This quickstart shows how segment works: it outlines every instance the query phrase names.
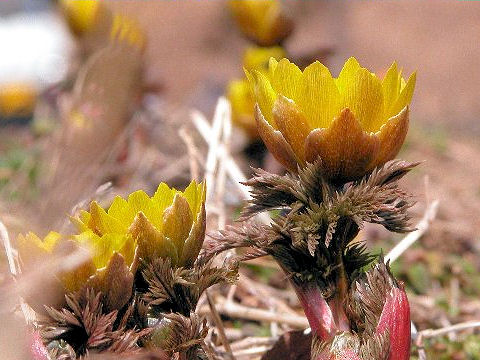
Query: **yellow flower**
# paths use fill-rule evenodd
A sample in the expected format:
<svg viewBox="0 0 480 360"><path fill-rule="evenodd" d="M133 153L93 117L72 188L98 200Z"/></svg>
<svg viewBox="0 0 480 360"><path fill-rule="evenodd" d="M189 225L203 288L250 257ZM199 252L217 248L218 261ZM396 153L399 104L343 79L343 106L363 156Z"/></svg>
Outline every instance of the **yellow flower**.
<svg viewBox="0 0 480 360"><path fill-rule="evenodd" d="M8 117L22 115L29 115L33 112L37 98L37 92L34 87L27 83L9 83L0 85L0 117Z"/></svg>
<svg viewBox="0 0 480 360"><path fill-rule="evenodd" d="M232 119L233 123L244 130L251 139L256 139L259 137L254 116L254 95L251 87L249 83L245 78L241 80L234 80L229 83L227 87L227 97L230 102L232 109ZM243 67L249 71L256 70L264 72L268 71L269 58L280 59L285 56L285 50L281 47L275 46L273 47L251 47L246 50L243 59Z"/></svg>
<svg viewBox="0 0 480 360"><path fill-rule="evenodd" d="M117 14L113 14L101 1L95 0L61 0L60 5L66 19L68 25L73 34L81 38L89 36L89 41L93 43L97 42L105 45L105 41L115 41L124 42L143 50L146 42L145 35L137 23L133 20L127 17Z"/></svg>
<svg viewBox="0 0 480 360"><path fill-rule="evenodd" d="M366 69L361 67L355 58L350 58L345 64L337 79L333 78L327 68L317 61L308 66L303 72L294 64L285 59L278 62L274 59L270 61L268 74L256 71L246 73L254 89L256 105L255 115L259 133L266 145L280 163L292 171L296 171L297 167L320 158L325 176L336 181L347 181L357 179L395 157L404 141L408 128L408 107L413 94L416 78L414 72L406 82L394 62L382 80Z"/></svg>
<svg viewBox="0 0 480 360"><path fill-rule="evenodd" d="M260 45L267 46L278 44L288 36L291 32L293 27L289 18L283 12L279 0L230 0L229 4L231 12L239 27L244 34Z"/></svg>
<svg viewBox="0 0 480 360"><path fill-rule="evenodd" d="M98 260L93 260L103 262L102 247L104 243L115 243L116 250L129 254L124 257L132 260L135 266L141 261L149 262L158 257L169 258L174 266L183 266L187 267L192 266L202 248L205 232L205 194L206 188L203 182L198 184L193 180L184 192L169 188L167 184L161 183L152 198L142 191L133 192L126 200L117 196L107 211L106 211L95 202L91 203L89 212L83 211L79 218L75 220L81 232L77 239L85 238L87 242L94 238L95 247ZM135 256L133 261L133 253L130 248L130 242L120 239L130 239L136 243ZM128 251L122 250L126 247Z"/></svg>
<svg viewBox="0 0 480 360"><path fill-rule="evenodd" d="M103 301L108 311L120 309L127 303L133 290L134 275L130 268L134 258L135 244L131 237L114 234L101 237L85 230L85 232L72 238L66 238L55 232L51 232L42 240L36 235L30 232L25 235L18 235L17 244L23 270L27 275L37 271L43 265L53 264L57 260L63 262L63 258L71 254L78 257L80 262L76 265L68 264L58 270L54 267L42 275L40 292L26 294L27 301L37 310L41 312L44 305L62 307L64 303L64 294L76 292L91 288L103 294Z"/></svg>
<svg viewBox="0 0 480 360"><path fill-rule="evenodd" d="M63 257L81 249L75 246L74 242L68 240L55 232L50 232L43 240L33 233L30 232L25 235L19 235L17 239L17 247L21 264L22 272L29 280L29 276L35 276L34 278L39 285L27 290L22 294L30 305L36 310L40 312L44 312L44 305L57 307L62 307L65 301L64 294L77 291L83 288L87 283L90 277L95 274L96 269L87 252L75 253L80 256L80 262L74 266L67 264L68 270L63 266L58 267L59 261L61 262Z"/></svg>
<svg viewBox="0 0 480 360"><path fill-rule="evenodd" d="M232 80L227 87L227 97L230 102L232 111L232 122L246 132L249 137L255 139L259 137L253 111L255 104L253 95L248 81L244 80Z"/></svg>
<svg viewBox="0 0 480 360"><path fill-rule="evenodd" d="M76 0L61 0L60 5L65 15L68 24L72 32L78 36L79 36L91 30L94 26L98 18L102 6L98 0L84 0L80 1Z"/></svg>

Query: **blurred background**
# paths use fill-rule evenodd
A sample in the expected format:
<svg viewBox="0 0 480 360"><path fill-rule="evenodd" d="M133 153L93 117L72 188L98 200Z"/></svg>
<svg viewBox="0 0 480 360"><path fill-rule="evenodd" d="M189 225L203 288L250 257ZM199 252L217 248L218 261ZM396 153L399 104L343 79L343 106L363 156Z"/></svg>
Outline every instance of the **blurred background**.
<svg viewBox="0 0 480 360"><path fill-rule="evenodd" d="M120 194L141 188L151 192L163 180L181 188L191 176L189 172L188 143L178 130L183 129L200 153L206 153L206 145L193 130L189 113L195 108L211 119L218 97L226 93L227 83L243 76L243 55L251 43L236 26L226 1L104 1L94 20L77 19L69 10L67 3L42 0L3 0L0 4L0 168L0 219L8 227L11 238L33 229L43 235L50 230L66 230L65 215L81 207L93 196L108 199L111 193L99 187L107 182ZM410 131L399 157L412 161L424 161L403 183L416 197L419 203L414 209L414 221L420 220L427 203L440 199L439 214L424 238L393 266L412 294L413 318L423 329L480 317L480 220L480 100L480 45L480 3L473 1L442 0L436 1L303 1L285 0L281 6L294 25L292 33L282 44L290 56L307 61L318 59L328 66L336 77L347 57L355 56L363 66L383 74L395 60L406 76L417 70L417 84L411 108ZM429 351L448 354L445 359L478 359L480 337L471 332L462 338L441 339L433 343ZM247 174L252 163L249 137L242 129L234 127L232 152ZM372 245L389 249L402 237L389 235L377 227L368 227L362 236ZM231 222L241 204L229 199L231 207ZM270 275L264 281L275 284L275 275ZM265 166L275 167L266 155ZM96 23L94 30L85 31L91 23ZM249 271L266 274L253 266Z"/></svg>

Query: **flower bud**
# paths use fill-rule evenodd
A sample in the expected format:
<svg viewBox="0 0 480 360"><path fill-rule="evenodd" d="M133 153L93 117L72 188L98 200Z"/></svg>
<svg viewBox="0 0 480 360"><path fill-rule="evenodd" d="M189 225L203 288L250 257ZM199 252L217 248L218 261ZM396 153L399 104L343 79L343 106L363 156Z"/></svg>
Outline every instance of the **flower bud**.
<svg viewBox="0 0 480 360"><path fill-rule="evenodd" d="M133 192L126 200L117 196L107 211L94 202L90 205L90 212L83 212L75 221L82 232L79 236L93 237L97 236L100 244L104 243L103 239L126 239L125 245L129 251L126 258L132 261L135 268L141 262L149 262L158 257L170 258L172 265L187 267L192 266L198 255L203 244L205 232L205 187L204 183L197 184L194 180L183 192L170 188L164 183L160 184L154 196L150 197L143 191Z"/></svg>
<svg viewBox="0 0 480 360"><path fill-rule="evenodd" d="M410 310L407 296L403 288L393 287L385 302L376 331L377 334L382 334L386 331L388 331L390 342L390 354L387 360L408 360L410 357L411 331Z"/></svg>
<svg viewBox="0 0 480 360"><path fill-rule="evenodd" d="M284 14L279 0L230 0L229 4L231 12L237 24L245 36L251 39L261 46L269 46L281 43L293 30L293 25L290 19Z"/></svg>
<svg viewBox="0 0 480 360"><path fill-rule="evenodd" d="M312 358L318 360L370 359L375 360L408 360L410 356L410 311L407 296L402 286L398 285L385 264L379 263L357 282L347 299L339 302L347 304L346 308L337 306L335 301L326 301L319 291L313 290L312 286L304 286L296 288L301 303L311 326L314 337L314 345L312 349ZM345 313L349 322L343 321ZM344 328L348 322L349 329Z"/></svg>

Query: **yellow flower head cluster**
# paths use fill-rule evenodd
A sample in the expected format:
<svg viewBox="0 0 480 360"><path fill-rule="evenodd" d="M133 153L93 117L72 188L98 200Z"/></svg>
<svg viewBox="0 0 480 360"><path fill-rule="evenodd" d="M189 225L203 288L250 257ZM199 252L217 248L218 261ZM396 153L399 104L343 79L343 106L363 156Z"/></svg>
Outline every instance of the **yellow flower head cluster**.
<svg viewBox="0 0 480 360"><path fill-rule="evenodd" d="M270 46L278 44L290 34L293 28L291 21L284 13L279 0L230 0L229 4L231 12L237 24L246 37L251 39L261 46Z"/></svg>
<svg viewBox="0 0 480 360"><path fill-rule="evenodd" d="M355 58L350 58L345 64L338 77L334 78L326 67L317 61L306 67L303 72L287 59L278 60L270 59L268 73L257 71L245 71L254 90L256 106L256 118L259 133L266 145L280 163L292 171L308 162L314 162L320 157L325 176L336 181L347 181L357 179L377 167L392 159L399 151L408 130L408 106L412 98L417 75L413 73L406 82L394 62L383 79L360 66Z"/></svg>
<svg viewBox="0 0 480 360"><path fill-rule="evenodd" d="M55 275L67 293L77 291L87 286L102 291L112 309L118 309L126 303L130 296L135 273L145 265L160 257L170 259L173 267L189 267L193 265L202 247L205 233L205 184L193 182L183 192L170 188L164 183L160 184L154 196L150 197L143 191L134 192L126 199L117 196L107 211L92 201L89 212L83 211L78 218L72 219L79 229L79 234L66 238L57 233L51 232L42 240L32 232L18 237L18 248L24 270L33 270L41 261L48 261L49 257L66 253L65 248L69 246L88 254L82 264L67 271L63 271Z"/></svg>
<svg viewBox="0 0 480 360"><path fill-rule="evenodd" d="M76 238L79 242L88 243L94 248L98 264L101 265L112 250L119 252L132 262L135 255L139 260L148 261L158 257L169 258L174 266L182 266L187 267L193 265L203 244L205 229L205 183L198 184L193 180L184 192L169 187L164 183L160 184L153 197L149 197L144 191L137 191L133 193L126 199L117 196L106 211L95 202L91 203L89 212L83 211L76 222L81 232Z"/></svg>
<svg viewBox="0 0 480 360"><path fill-rule="evenodd" d="M248 81L245 78L240 80L234 80L229 83L227 87L227 98L229 99L232 109L232 119L233 123L245 131L250 138L257 139L259 135L257 129L254 116L254 107L255 103L254 96L252 89ZM270 58L280 59L285 56L285 50L281 47L276 46L272 47L250 47L245 52L243 60L243 67L249 71L257 70L255 71L267 72Z"/></svg>

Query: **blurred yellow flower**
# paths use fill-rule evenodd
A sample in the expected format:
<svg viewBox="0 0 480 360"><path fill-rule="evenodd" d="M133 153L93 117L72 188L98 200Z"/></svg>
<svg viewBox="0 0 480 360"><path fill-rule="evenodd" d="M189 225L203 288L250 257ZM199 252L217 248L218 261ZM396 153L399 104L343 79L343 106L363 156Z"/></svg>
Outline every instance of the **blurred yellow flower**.
<svg viewBox="0 0 480 360"><path fill-rule="evenodd" d="M259 137L254 116L254 108L255 104L252 90L247 80L232 80L227 87L227 97L230 102L232 111L232 122L246 132L249 137L255 139Z"/></svg>
<svg viewBox="0 0 480 360"><path fill-rule="evenodd" d="M20 235L17 240L17 244L23 271L28 275L43 269L49 270L41 275L39 292L25 294L28 303L41 313L44 305L62 307L65 301L64 294L73 293L90 288L102 293L105 306L108 311L117 310L123 307L130 299L133 289L134 274L130 269L133 260L135 249L135 243L131 237L116 235L106 236L101 239L98 235L86 232L71 238L66 238L55 232L51 232L42 240L34 233L28 233L24 236ZM65 256L73 255L75 258L74 263L65 261ZM55 263L63 265L59 267Z"/></svg>
<svg viewBox="0 0 480 360"><path fill-rule="evenodd" d="M205 233L205 184L192 181L184 192L169 187L165 183L161 183L154 195L150 197L143 191L137 191L131 194L126 200L117 196L107 211L106 211L95 202L91 203L89 212L83 211L78 219L74 220L82 233L75 238L81 242L93 242L96 256L94 262L101 264L111 249L104 249L105 244L115 244L115 250L123 254L127 261L134 261L136 266L139 260L148 262L159 257L170 258L172 265L189 267L194 263L202 247ZM132 247L132 241L136 244L135 252Z"/></svg>
<svg viewBox="0 0 480 360"><path fill-rule="evenodd" d="M408 128L408 106L412 98L417 76L414 72L406 82L394 62L382 80L366 69L361 67L355 58L350 58L345 64L337 79L333 78L328 69L318 61L311 64L303 72L295 65L285 58L278 62L274 59L270 60L268 72L245 71L254 89L256 105L256 117L259 133L266 145L280 163L292 171L296 171L297 167L320 158L325 176L330 179L338 181L347 181L357 179L396 156L405 138Z"/></svg>
<svg viewBox="0 0 480 360"><path fill-rule="evenodd" d="M91 37L90 42L97 42L102 43L109 40L114 41L125 42L142 50L144 49L146 41L144 33L138 24L134 20L122 15L112 13L103 2L96 0L60 0L60 6L72 33L81 38L87 35Z"/></svg>
<svg viewBox="0 0 480 360"><path fill-rule="evenodd" d="M282 10L281 3L277 0L230 0L229 4L231 12L237 24L245 36L249 37L258 44L264 46L269 46L278 44L290 34L293 28L292 23Z"/></svg>
<svg viewBox="0 0 480 360"><path fill-rule="evenodd" d="M245 131L250 138L255 139L259 137L254 116L254 106L255 104L253 91L247 79L233 80L228 84L226 94L232 108L232 119L233 123ZM269 59L272 57L279 60L286 55L285 50L281 47L275 46L273 47L251 47L246 50L243 59L243 67L249 71L256 70L264 72L268 71Z"/></svg>
<svg viewBox="0 0 480 360"><path fill-rule="evenodd" d="M84 0L80 1L76 0L61 0L60 5L65 15L68 24L72 32L78 36L79 36L91 30L94 26L96 21L98 21L98 17L102 6L98 0Z"/></svg>
<svg viewBox="0 0 480 360"><path fill-rule="evenodd" d="M36 271L41 264L48 265L50 261L54 259L58 260L63 255L65 255L72 250L71 245L74 245L57 232L50 232L43 240L34 233L30 232L25 235L19 235L17 239L17 247L24 272ZM79 290L87 281L89 277L95 273L96 269L92 261L87 257L81 264L67 271L62 271L51 275L58 279L66 292L71 292ZM56 269L50 269L53 271Z"/></svg>
<svg viewBox="0 0 480 360"><path fill-rule="evenodd" d="M37 90L32 86L26 83L9 83L0 85L0 116L6 116L4 117L23 115L28 115L33 113L37 98Z"/></svg>

